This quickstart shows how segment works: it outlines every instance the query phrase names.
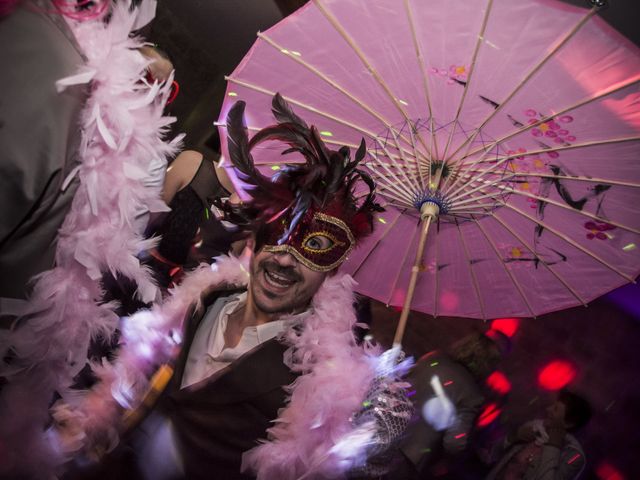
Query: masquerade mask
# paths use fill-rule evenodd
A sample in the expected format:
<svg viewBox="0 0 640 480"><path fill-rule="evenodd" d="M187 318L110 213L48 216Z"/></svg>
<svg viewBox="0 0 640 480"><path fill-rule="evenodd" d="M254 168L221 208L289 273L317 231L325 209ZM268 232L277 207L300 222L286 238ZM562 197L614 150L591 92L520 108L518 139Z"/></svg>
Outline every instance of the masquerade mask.
<svg viewBox="0 0 640 480"><path fill-rule="evenodd" d="M355 245L355 239L351 231L345 223L338 218L318 212L308 212L305 219L301 221L289 237L283 242L278 245L278 240L284 231L286 222L275 225L269 225L269 230L264 251L273 253L284 252L291 254L301 263L313 271L326 272L334 269L344 261Z"/></svg>

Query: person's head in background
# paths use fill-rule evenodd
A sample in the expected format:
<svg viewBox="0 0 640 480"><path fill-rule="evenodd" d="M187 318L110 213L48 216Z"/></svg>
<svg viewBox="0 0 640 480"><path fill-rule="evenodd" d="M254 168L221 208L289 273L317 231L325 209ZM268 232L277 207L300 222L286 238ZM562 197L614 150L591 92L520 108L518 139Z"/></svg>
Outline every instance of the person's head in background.
<svg viewBox="0 0 640 480"><path fill-rule="evenodd" d="M574 432L584 427L589 421L592 414L592 410L588 401L584 398L568 390L564 390L559 393L555 402L546 409L547 420L558 423L562 423L565 429L570 432Z"/></svg>
<svg viewBox="0 0 640 480"><path fill-rule="evenodd" d="M151 81L156 81L163 82L167 80L174 69L174 67L168 55L162 50L156 46L144 45L139 50L141 54L151 61L147 68L148 73Z"/></svg>
<svg viewBox="0 0 640 480"><path fill-rule="evenodd" d="M503 356L509 351L509 339L503 333L491 330L485 333L477 332L466 336L453 344L450 348L448 352L451 358L465 367L477 380L482 381L496 369Z"/></svg>

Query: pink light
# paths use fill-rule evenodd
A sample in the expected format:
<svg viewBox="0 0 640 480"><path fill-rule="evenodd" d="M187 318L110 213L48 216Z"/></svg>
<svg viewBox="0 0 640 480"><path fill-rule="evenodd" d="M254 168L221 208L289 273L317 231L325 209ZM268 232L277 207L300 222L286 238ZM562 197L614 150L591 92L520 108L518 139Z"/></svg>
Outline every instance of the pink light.
<svg viewBox="0 0 640 480"><path fill-rule="evenodd" d="M562 360L556 360L547 364L540 372L538 376L538 382L542 388L553 391L562 389L576 378L576 368L569 362Z"/></svg>
<svg viewBox="0 0 640 480"><path fill-rule="evenodd" d="M596 473L597 477L601 480L625 480L625 477L614 467L608 463L602 463L597 467Z"/></svg>
<svg viewBox="0 0 640 480"><path fill-rule="evenodd" d="M575 454L573 457L568 460L567 464L571 465L572 464L578 459L582 456L579 454Z"/></svg>
<svg viewBox="0 0 640 480"><path fill-rule="evenodd" d="M462 434L455 435L455 437L453 438L457 439L464 438L466 435L466 433L460 433Z"/></svg>
<svg viewBox="0 0 640 480"><path fill-rule="evenodd" d="M484 408L479 417L477 423L477 427L485 427L492 423L492 422L496 420L501 413L501 409L497 405L496 403L491 403Z"/></svg>
<svg viewBox="0 0 640 480"><path fill-rule="evenodd" d="M402 306L404 302L406 294L405 289L398 288L394 291L389 303L393 306L391 307L398 312L402 312Z"/></svg>
<svg viewBox="0 0 640 480"><path fill-rule="evenodd" d="M440 303L443 308L448 311L455 310L459 304L459 298L454 292L450 291L444 291L440 296Z"/></svg>
<svg viewBox="0 0 640 480"><path fill-rule="evenodd" d="M508 393L511 389L511 383L503 373L499 371L494 371L486 380L487 385L492 389L498 393L504 395Z"/></svg>
<svg viewBox="0 0 640 480"><path fill-rule="evenodd" d="M499 331L505 335L510 338L516 333L519 327L520 320L516 318L502 318L500 319L496 319L491 322L491 329Z"/></svg>

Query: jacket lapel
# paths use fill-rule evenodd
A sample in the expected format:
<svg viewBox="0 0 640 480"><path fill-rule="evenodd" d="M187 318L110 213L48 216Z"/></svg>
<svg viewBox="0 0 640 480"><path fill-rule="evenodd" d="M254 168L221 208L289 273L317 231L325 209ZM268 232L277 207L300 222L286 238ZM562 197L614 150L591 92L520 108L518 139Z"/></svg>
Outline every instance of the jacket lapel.
<svg viewBox="0 0 640 480"><path fill-rule="evenodd" d="M189 387L175 391L170 396L181 404L197 403L216 404L237 403L277 389L292 383L298 377L283 362L283 355L288 347L272 338L248 352L230 365L219 371L210 377Z"/></svg>
<svg viewBox="0 0 640 480"><path fill-rule="evenodd" d="M199 326L208 310L218 299L238 293L241 293L245 289L235 289L231 290L222 290L213 292L205 298L202 299L202 308L196 311L195 306L191 306L185 317L185 324L183 330L183 342L176 360L174 372L168 391L171 392L179 390L184 372L190 349Z"/></svg>

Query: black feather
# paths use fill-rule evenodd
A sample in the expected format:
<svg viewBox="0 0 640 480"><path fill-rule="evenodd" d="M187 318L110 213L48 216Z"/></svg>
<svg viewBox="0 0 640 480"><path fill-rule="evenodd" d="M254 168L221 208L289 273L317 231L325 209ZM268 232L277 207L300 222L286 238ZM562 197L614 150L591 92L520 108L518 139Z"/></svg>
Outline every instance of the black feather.
<svg viewBox="0 0 640 480"><path fill-rule="evenodd" d="M315 125L310 127L296 115L281 95L275 94L272 103L272 112L278 123L260 130L249 141L247 130L243 120L245 102L238 102L230 111L227 119L229 143L229 156L241 179L249 185L252 200L239 209L227 212L238 218L251 219L257 224L271 223L275 218L288 219L288 225L280 241L285 241L293 232L308 210L312 208L336 210L344 213L346 222L358 215L357 221L360 226L364 217L371 223L372 212L382 210L375 202L375 183L368 174L357 168L366 155L366 144L363 138L352 161L348 147L341 147L338 151L330 150L324 143ZM304 157L305 163L283 164L277 174L270 178L263 175L257 170L250 152L259 144L267 141L277 141L289 145L281 154L298 153ZM369 187L369 193L358 208L353 192L356 183L361 180Z"/></svg>
<svg viewBox="0 0 640 480"><path fill-rule="evenodd" d="M289 123L297 125L307 130L309 129L305 121L295 114L288 104L279 93L276 93L272 100L272 112L278 123Z"/></svg>

